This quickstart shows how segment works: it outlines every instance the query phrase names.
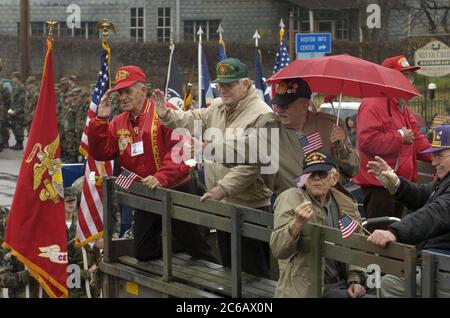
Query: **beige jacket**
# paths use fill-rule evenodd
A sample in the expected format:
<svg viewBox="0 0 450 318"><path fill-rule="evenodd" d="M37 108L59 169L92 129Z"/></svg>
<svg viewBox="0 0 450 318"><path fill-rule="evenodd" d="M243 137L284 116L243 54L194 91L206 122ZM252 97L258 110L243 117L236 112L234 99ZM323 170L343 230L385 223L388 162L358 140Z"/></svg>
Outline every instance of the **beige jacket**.
<svg viewBox="0 0 450 318"><path fill-rule="evenodd" d="M318 131L324 144L320 150L331 154L335 160L341 174L350 177L354 176L358 173L359 165L359 158L357 153L347 138L347 142L344 148L341 143L339 147L332 147L332 143L330 142L331 132L336 122L336 117L327 113L317 112L318 113L308 112L308 117L304 129L304 135L307 136ZM279 161L280 169L276 176L274 183L274 191L277 195L296 185L294 181L302 172L303 162L304 156L302 148L299 143L297 134L294 129L289 129L278 123L280 131L280 163ZM342 120L340 121L340 126L346 130Z"/></svg>
<svg viewBox="0 0 450 318"><path fill-rule="evenodd" d="M292 188L279 195L275 203L275 212L274 229L271 236L270 246L274 257L279 260L280 274L275 293L275 297L315 297L312 293L312 261L309 245L304 244L301 234L295 241L290 235L288 228L289 224L294 218L294 210L298 205L307 200L312 202L314 212L309 222L324 225L326 222L326 214L325 210L312 195L303 189L298 193L296 188ZM356 202L346 194L332 187L329 191L339 207L339 215L343 216L343 210L360 223L361 218L357 208ZM363 273L359 272L357 267L349 265L347 273L347 281L354 281L359 282L363 277Z"/></svg>
<svg viewBox="0 0 450 318"><path fill-rule="evenodd" d="M260 128L265 126L267 122L274 120L274 115L271 108L266 104L257 96L255 88L251 87L246 95L235 107L232 112L227 112L221 98L216 98L208 108L196 109L185 112L171 109L166 117L160 119L161 123L166 126L174 129L178 127L187 128L193 137L194 127L194 121L199 119L202 123L202 133L209 128L217 128L225 138L226 129L229 128L227 138L234 139L242 138L243 130L250 128ZM217 185L221 187L225 193L224 202L250 207L256 208L270 205L270 200L272 193L265 183L260 174L259 166L239 165L232 167L227 167L220 163L204 161L204 165L206 182L206 187L210 189ZM211 136L204 135L204 142L209 142L212 140Z"/></svg>

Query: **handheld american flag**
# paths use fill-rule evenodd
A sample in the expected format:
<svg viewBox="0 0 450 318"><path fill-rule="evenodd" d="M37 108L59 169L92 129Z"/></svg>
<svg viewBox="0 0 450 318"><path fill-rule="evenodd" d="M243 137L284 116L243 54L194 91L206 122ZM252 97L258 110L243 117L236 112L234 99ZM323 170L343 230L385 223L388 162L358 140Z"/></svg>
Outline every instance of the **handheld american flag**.
<svg viewBox="0 0 450 318"><path fill-rule="evenodd" d="M302 175L298 177L297 177L295 181L297 189L298 189L302 188L308 179L311 174L309 173L307 173Z"/></svg>
<svg viewBox="0 0 450 318"><path fill-rule="evenodd" d="M80 151L87 159L85 174L85 179L83 183L82 194L78 216L77 237L76 246L82 246L103 236L103 207L102 202L103 194L102 190L101 179L97 179L98 181L93 183L89 182L92 172L97 176L111 176L113 172L113 161L102 162L94 160L89 154L89 146L88 129L90 121L95 119L100 101L105 92L110 88L110 75L109 71L110 53L110 49L106 42L102 42L102 47L100 68L95 87L92 94L91 103L89 108L80 146Z"/></svg>
<svg viewBox="0 0 450 318"><path fill-rule="evenodd" d="M358 224L355 220L351 218L347 215L345 215L339 219L339 227L341 231L342 235L342 238L345 239L352 235L357 229L359 225Z"/></svg>
<svg viewBox="0 0 450 318"><path fill-rule="evenodd" d="M298 137L300 145L302 146L303 150L305 156L314 151L319 149L323 147L323 142L319 133L317 132L307 136L302 135Z"/></svg>
<svg viewBox="0 0 450 318"><path fill-rule="evenodd" d="M128 189L137 178L141 179L141 177L134 173L126 169L124 169L118 177L115 182L116 185L124 189Z"/></svg>

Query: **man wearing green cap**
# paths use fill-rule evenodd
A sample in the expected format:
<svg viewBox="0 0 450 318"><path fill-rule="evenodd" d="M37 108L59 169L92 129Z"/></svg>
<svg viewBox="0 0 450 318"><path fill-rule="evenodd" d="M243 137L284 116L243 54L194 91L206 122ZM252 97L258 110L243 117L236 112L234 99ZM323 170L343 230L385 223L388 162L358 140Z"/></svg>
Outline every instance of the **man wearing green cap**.
<svg viewBox="0 0 450 318"><path fill-rule="evenodd" d="M164 94L159 90L155 90L156 109L162 123L168 127L173 128L182 127L188 129L193 135L195 125L202 124L202 134L206 129L213 128L220 130L227 139L236 140L243 137L244 131L249 128L263 128L270 121L275 119L271 108L260 99L257 94L252 82L248 77L248 70L246 65L236 58L228 58L218 63L216 68L217 78L214 82L218 84L219 98L214 99L208 108L195 109L184 112L180 110L169 109L164 106ZM212 199L267 211L271 211L270 201L272 193L263 179L258 166L242 165L237 165L231 168L218 160L212 163L205 161L204 166L207 191L200 200ZM255 275L269 277L269 247L267 243L243 237L243 257L242 270ZM230 234L218 231L218 241L223 265L230 267L231 261ZM212 137L208 137L206 143L212 142Z"/></svg>

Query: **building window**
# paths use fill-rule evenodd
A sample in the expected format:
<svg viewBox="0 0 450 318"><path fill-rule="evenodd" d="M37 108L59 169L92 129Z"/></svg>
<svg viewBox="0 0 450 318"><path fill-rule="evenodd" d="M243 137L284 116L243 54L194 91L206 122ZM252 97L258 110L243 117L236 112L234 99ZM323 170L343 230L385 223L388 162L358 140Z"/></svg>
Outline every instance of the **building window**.
<svg viewBox="0 0 450 318"><path fill-rule="evenodd" d="M46 26L44 22L30 22L30 35L33 36L42 36L46 34Z"/></svg>
<svg viewBox="0 0 450 318"><path fill-rule="evenodd" d="M130 37L132 41L140 42L144 42L145 40L144 23L144 8L142 7L133 7L135 8L130 8Z"/></svg>
<svg viewBox="0 0 450 318"><path fill-rule="evenodd" d="M157 38L158 42L166 42L170 40L171 25L171 21L170 8L158 8L158 19L157 34Z"/></svg>
<svg viewBox="0 0 450 318"><path fill-rule="evenodd" d="M192 41L196 42L198 38L197 33L200 26L201 26L204 33L202 39L206 41L219 40L219 35L217 32L217 30L221 21L219 20L184 20L184 41Z"/></svg>
<svg viewBox="0 0 450 318"><path fill-rule="evenodd" d="M96 29L96 22L81 22L81 24L80 28L74 28L73 31L73 36L85 39L92 39L99 38L99 36Z"/></svg>

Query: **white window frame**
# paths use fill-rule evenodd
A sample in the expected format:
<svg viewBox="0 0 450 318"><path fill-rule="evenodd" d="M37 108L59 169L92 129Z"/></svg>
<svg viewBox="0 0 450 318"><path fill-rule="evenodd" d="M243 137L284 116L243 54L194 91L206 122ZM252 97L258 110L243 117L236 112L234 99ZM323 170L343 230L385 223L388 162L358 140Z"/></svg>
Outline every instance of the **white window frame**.
<svg viewBox="0 0 450 318"><path fill-rule="evenodd" d="M146 32L145 27L146 23L145 18L145 7L130 7L129 14L129 22L130 28L129 26L130 34L130 40L134 41L135 42L139 42L139 40L138 31L142 29L143 33L142 42L146 42ZM132 29L136 30L136 34L135 38L132 38L131 34L131 30L134 30ZM131 23L132 19L136 19L136 26L132 28ZM131 14L132 9L136 9L136 16L132 17ZM141 17L143 22L142 27L140 27L138 22ZM139 9L142 9L142 17L139 16Z"/></svg>

